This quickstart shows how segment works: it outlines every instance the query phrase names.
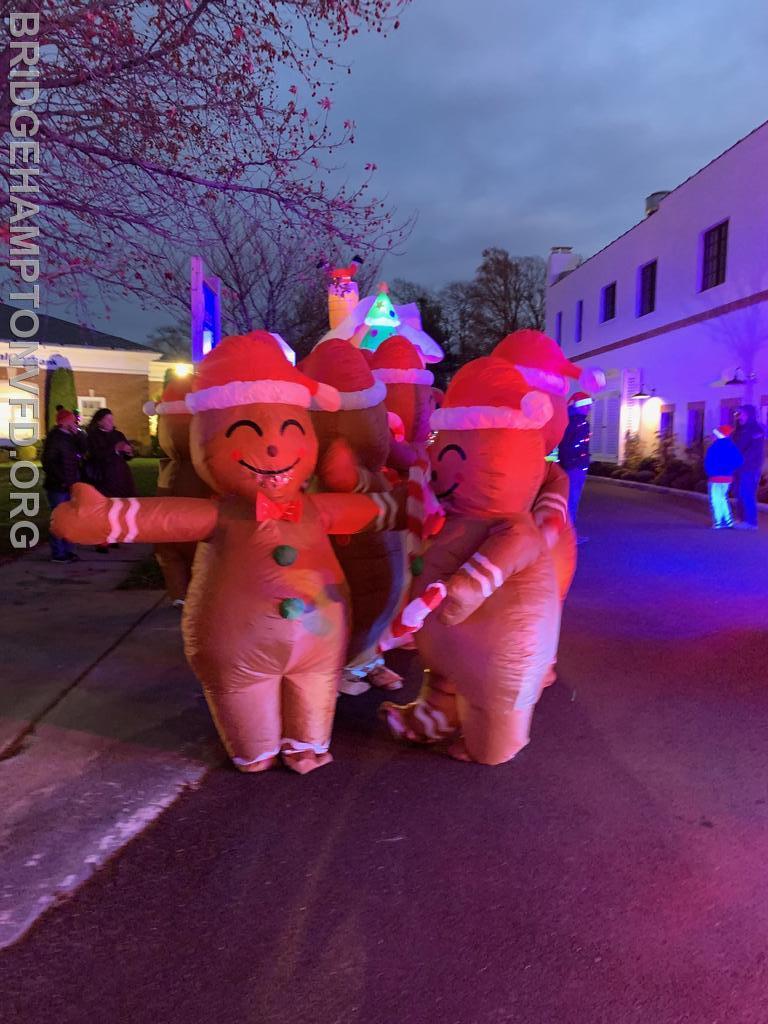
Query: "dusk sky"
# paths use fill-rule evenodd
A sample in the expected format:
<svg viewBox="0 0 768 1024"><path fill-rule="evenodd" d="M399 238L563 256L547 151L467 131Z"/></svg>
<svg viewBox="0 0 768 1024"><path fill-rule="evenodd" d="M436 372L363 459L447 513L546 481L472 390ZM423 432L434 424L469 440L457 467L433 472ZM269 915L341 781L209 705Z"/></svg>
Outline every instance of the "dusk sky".
<svg viewBox="0 0 768 1024"><path fill-rule="evenodd" d="M377 36L357 38L344 55L354 68L334 92L334 114L358 121L357 143L347 154L352 178L367 160L377 163L376 187L404 217L416 213L419 219L402 255L388 260L384 273L435 286L472 276L484 246L501 245L516 255L546 255L551 245L571 245L586 257L641 219L646 194L675 186L768 117L768 21L763 0L682 0L676 4L647 0L642 5L626 0L550 0L545 4L507 0L415 0L403 13L401 29L385 40ZM94 325L143 342L148 329L174 321L172 315L117 304L110 322L93 315Z"/></svg>

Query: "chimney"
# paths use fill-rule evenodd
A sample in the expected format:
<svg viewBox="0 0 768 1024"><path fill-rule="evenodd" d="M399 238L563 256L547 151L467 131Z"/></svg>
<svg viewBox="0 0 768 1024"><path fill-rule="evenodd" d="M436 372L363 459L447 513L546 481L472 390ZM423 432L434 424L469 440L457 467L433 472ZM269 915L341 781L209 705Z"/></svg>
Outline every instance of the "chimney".
<svg viewBox="0 0 768 1024"><path fill-rule="evenodd" d="M571 246L556 246L551 248L547 263L547 283L550 287L581 264L581 257L574 253Z"/></svg>
<svg viewBox="0 0 768 1024"><path fill-rule="evenodd" d="M661 190L648 195L645 201L645 214L646 218L657 212L662 201L670 194L669 190Z"/></svg>

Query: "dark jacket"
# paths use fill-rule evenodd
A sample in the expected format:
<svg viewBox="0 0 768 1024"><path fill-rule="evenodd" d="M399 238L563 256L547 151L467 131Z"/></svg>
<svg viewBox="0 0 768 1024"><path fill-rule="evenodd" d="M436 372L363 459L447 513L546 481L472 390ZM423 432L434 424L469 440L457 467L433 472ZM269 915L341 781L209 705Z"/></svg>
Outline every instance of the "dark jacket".
<svg viewBox="0 0 768 1024"><path fill-rule="evenodd" d="M728 482L732 479L734 472L742 466L744 460L739 450L729 436L715 440L706 452L704 466L707 477L716 482Z"/></svg>
<svg viewBox="0 0 768 1024"><path fill-rule="evenodd" d="M755 407L749 405L742 407L749 417L745 424L738 423L730 437L743 456L743 470L751 472L760 472L763 466L765 433L761 425L757 421Z"/></svg>
<svg viewBox="0 0 768 1024"><path fill-rule="evenodd" d="M590 460L589 446L590 442L590 429L588 420L586 416L572 413L569 417L568 425L558 449L558 458L561 466L567 471L580 469L586 472L589 466Z"/></svg>
<svg viewBox="0 0 768 1024"><path fill-rule="evenodd" d="M116 444L126 441L125 435L116 429L106 433L96 427L88 431L88 443L87 456L84 466L84 478L106 496L123 498L135 496L135 488L133 476L128 465L126 456L115 451Z"/></svg>
<svg viewBox="0 0 768 1024"><path fill-rule="evenodd" d="M80 459L77 436L56 426L49 431L45 440L41 459L45 477L44 487L47 491L66 492L80 479Z"/></svg>

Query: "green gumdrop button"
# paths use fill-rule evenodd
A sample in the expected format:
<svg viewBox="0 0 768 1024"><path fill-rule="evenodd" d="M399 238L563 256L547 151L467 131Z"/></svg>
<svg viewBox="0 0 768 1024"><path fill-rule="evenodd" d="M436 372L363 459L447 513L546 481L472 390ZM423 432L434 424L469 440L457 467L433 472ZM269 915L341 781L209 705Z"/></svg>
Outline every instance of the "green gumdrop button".
<svg viewBox="0 0 768 1024"><path fill-rule="evenodd" d="M411 571L413 576L418 576L422 574L424 567L424 561L421 556L417 556L412 559L411 564Z"/></svg>
<svg viewBox="0 0 768 1024"><path fill-rule="evenodd" d="M284 619L293 620L298 619L304 613L304 603L301 599L295 598L289 598L280 602L279 610L281 615Z"/></svg>
<svg viewBox="0 0 768 1024"><path fill-rule="evenodd" d="M276 563L281 566L290 566L295 562L298 556L297 549L289 545L279 545L273 550L272 555Z"/></svg>

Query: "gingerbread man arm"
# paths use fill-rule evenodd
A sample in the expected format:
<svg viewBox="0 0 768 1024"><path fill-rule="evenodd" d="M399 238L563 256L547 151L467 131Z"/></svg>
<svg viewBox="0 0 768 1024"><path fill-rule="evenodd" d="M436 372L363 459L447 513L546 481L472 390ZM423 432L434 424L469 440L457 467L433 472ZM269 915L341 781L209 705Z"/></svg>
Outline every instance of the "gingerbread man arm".
<svg viewBox="0 0 768 1024"><path fill-rule="evenodd" d="M567 475L560 466L554 463L548 463L548 469L543 483L535 499L532 512L535 523L538 527L549 526L554 528L558 534L563 530L567 522L568 510L569 481Z"/></svg>
<svg viewBox="0 0 768 1024"><path fill-rule="evenodd" d="M51 528L55 535L76 543L91 544L146 542L153 543L198 541L208 538L215 528L218 516L217 503L209 499L177 498L106 498L94 488L85 484L75 484L72 489L71 500L57 507L52 518Z"/></svg>
<svg viewBox="0 0 768 1024"><path fill-rule="evenodd" d="M441 621L449 625L460 623L466 619L511 576L522 571L534 562L542 553L543 543L540 533L530 517L522 515L495 525L479 548L447 581L447 595L437 614Z"/></svg>
<svg viewBox="0 0 768 1024"><path fill-rule="evenodd" d="M373 472L360 465L351 447L344 438L336 438L329 446L318 467L318 475L321 487L329 491L343 493L380 493L390 491L393 487L384 472Z"/></svg>
<svg viewBox="0 0 768 1024"><path fill-rule="evenodd" d="M374 532L386 530L403 530L406 525L406 489L401 487L390 493L368 495L360 494L336 494L324 493L311 495L311 499L318 509L325 529L328 534L349 535L362 532Z"/></svg>

